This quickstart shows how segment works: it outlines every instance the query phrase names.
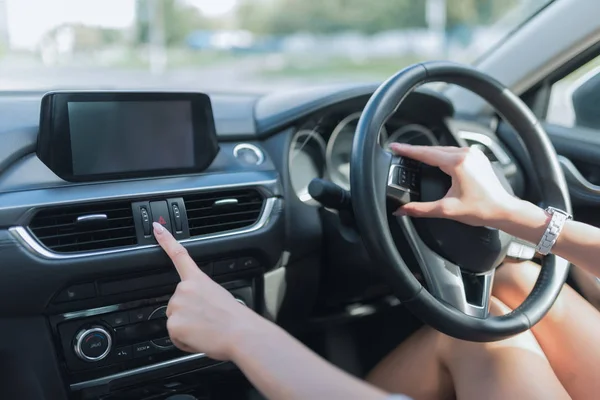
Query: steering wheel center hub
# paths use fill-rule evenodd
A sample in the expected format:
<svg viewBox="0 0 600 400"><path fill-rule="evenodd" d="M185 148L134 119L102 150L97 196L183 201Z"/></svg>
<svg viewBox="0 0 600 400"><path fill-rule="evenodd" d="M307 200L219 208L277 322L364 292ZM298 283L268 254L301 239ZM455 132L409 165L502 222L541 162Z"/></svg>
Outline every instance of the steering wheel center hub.
<svg viewBox="0 0 600 400"><path fill-rule="evenodd" d="M511 236L499 230L487 227L475 227L447 219L418 218L413 220L416 230L423 241L430 249L459 266L465 271L477 274L491 272L499 265L506 256L510 244L512 240ZM421 201L427 202L439 200L445 196L451 185L450 177L437 168L424 166L421 169L421 184L420 189Z"/></svg>

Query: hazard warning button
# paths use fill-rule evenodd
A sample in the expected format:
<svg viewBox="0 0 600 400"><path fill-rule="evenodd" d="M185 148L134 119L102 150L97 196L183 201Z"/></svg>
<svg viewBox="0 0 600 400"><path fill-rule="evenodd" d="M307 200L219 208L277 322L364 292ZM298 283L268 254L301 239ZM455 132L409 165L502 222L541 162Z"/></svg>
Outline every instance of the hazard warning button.
<svg viewBox="0 0 600 400"><path fill-rule="evenodd" d="M151 213L153 222L157 222L171 232L173 232L170 217L168 206L166 201L156 201L154 202L150 202Z"/></svg>

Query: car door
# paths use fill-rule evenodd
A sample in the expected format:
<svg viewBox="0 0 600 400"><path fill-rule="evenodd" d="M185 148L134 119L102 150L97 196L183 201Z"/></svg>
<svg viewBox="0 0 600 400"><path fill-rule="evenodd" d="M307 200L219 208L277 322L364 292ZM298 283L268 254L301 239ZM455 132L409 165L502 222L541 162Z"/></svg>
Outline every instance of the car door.
<svg viewBox="0 0 600 400"><path fill-rule="evenodd" d="M523 97L541 120L556 150L568 184L573 206L574 219L600 227L600 49L592 48L547 78ZM594 304L600 308L600 281L595 277L577 268L572 268L572 277L579 290Z"/></svg>

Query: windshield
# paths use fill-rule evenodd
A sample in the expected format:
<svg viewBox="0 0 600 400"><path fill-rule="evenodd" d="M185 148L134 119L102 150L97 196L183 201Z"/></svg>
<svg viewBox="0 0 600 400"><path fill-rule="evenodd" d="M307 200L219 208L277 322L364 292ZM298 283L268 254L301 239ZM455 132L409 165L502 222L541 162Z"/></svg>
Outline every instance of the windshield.
<svg viewBox="0 0 600 400"><path fill-rule="evenodd" d="M492 48L553 0L0 0L0 90L99 89L160 89L220 91L265 91L278 88L330 83L380 81L410 63L433 59L447 59L470 63Z"/></svg>

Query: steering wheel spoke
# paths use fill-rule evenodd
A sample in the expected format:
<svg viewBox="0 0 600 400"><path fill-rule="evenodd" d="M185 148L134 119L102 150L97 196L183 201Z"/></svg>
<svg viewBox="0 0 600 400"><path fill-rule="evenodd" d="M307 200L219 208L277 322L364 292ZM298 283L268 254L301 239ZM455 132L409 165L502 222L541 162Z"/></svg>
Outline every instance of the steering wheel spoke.
<svg viewBox="0 0 600 400"><path fill-rule="evenodd" d="M430 292L437 299L441 300L467 315L478 318L487 318L489 311L489 306L494 275L494 271L478 275L463 273L460 267L431 250L421 239L409 217L399 217L398 221L407 239L419 265Z"/></svg>
<svg viewBox="0 0 600 400"><path fill-rule="evenodd" d="M521 240L515 237L510 244L507 251L506 257L513 260L522 261L534 259L537 253L536 250L536 246L531 243Z"/></svg>

